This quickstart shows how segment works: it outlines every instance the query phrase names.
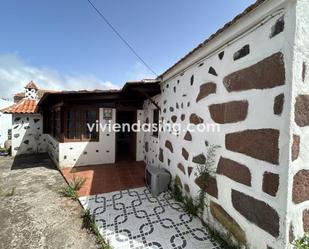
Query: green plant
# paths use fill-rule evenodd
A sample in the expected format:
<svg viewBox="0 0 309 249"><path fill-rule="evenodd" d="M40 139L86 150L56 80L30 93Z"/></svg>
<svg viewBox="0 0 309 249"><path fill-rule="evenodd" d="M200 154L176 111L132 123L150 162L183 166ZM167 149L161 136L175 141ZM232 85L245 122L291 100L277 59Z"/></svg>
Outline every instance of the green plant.
<svg viewBox="0 0 309 249"><path fill-rule="evenodd" d="M221 248L226 249L240 249L240 247L238 246L233 245L231 239L230 239L232 235L228 232L226 236L223 237L223 236L209 226L205 221L201 219L202 224L207 230L211 237L217 241L220 245ZM247 248L246 246L245 248Z"/></svg>
<svg viewBox="0 0 309 249"><path fill-rule="evenodd" d="M174 184L172 190L172 194L174 199L179 202L183 202L183 195L181 190L179 186L176 181L175 179Z"/></svg>
<svg viewBox="0 0 309 249"><path fill-rule="evenodd" d="M80 190L80 189L84 184L86 180L86 178L78 176L77 177L74 173L73 176L72 182L71 180L69 183L70 187L75 190L77 191Z"/></svg>
<svg viewBox="0 0 309 249"><path fill-rule="evenodd" d="M5 197L10 197L14 195L15 193L15 188L14 186L11 190L11 191L5 193Z"/></svg>
<svg viewBox="0 0 309 249"><path fill-rule="evenodd" d="M15 193L15 187L11 187L13 188L9 191L4 191L0 185L0 196L9 197L13 196Z"/></svg>
<svg viewBox="0 0 309 249"><path fill-rule="evenodd" d="M195 201L190 197L186 196L184 198L184 208L186 212L194 216L198 216L199 206L194 204Z"/></svg>
<svg viewBox="0 0 309 249"><path fill-rule="evenodd" d="M294 249L309 249L309 234L307 233L306 233L303 235L304 236L298 239L293 242Z"/></svg>
<svg viewBox="0 0 309 249"><path fill-rule="evenodd" d="M95 222L95 215L90 213L90 209L86 209L82 217L84 222L84 226L96 235L97 239L97 243L99 244L102 249L112 249L111 244L110 246L109 242L106 242L100 233L98 228Z"/></svg>
<svg viewBox="0 0 309 249"><path fill-rule="evenodd" d="M221 147L218 145L209 145L205 158L205 163L203 164L198 164L197 167L197 171L195 174L198 180L199 184L201 188L199 192L198 199L198 203L197 205L199 209L201 214L203 214L205 208L205 204L207 206L205 202L205 190L208 182L210 178L215 176L215 169L214 171L216 160L215 161L216 155L216 151Z"/></svg>
<svg viewBox="0 0 309 249"><path fill-rule="evenodd" d="M4 153L8 151L4 148L0 148L0 153Z"/></svg>
<svg viewBox="0 0 309 249"><path fill-rule="evenodd" d="M72 198L74 200L78 200L78 196L79 198L77 191L70 186L66 186L62 188L61 192L63 195L63 196Z"/></svg>

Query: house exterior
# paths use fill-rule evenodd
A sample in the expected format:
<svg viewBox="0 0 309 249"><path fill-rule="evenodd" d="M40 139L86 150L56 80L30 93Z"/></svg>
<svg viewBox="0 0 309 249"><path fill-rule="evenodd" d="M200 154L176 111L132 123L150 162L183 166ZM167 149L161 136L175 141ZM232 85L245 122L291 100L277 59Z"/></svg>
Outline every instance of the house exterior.
<svg viewBox="0 0 309 249"><path fill-rule="evenodd" d="M309 2L305 0L259 0L197 47L156 79L126 83L122 90L108 91L68 91L44 94L39 102L30 94L17 105L31 112L15 112L6 108L5 113L13 113L13 126L12 155L47 151L58 167L72 167L97 164L108 164L123 160L143 160L147 163L167 169L185 193L195 198L202 187L196 177L197 165L211 145L218 145L215 161L215 173L205 186L207 207L202 218L214 229L225 235L229 231L234 241L249 248L262 249L272 248L277 249L292 248L292 241L309 231L309 160L308 156L309 98L309 77L307 68L309 63ZM98 123L109 126L118 123L155 123L161 121L196 127L202 124L220 125L220 132L195 132L183 130L176 134L169 132L155 132L122 133L99 129L90 133L86 129L86 123Z"/></svg>
<svg viewBox="0 0 309 249"><path fill-rule="evenodd" d="M4 148L6 140L7 142L9 138L9 134L12 126L12 118L11 114L6 114L0 113L0 148ZM11 101L0 98L0 109L2 109L12 105L13 104Z"/></svg>
<svg viewBox="0 0 309 249"><path fill-rule="evenodd" d="M1 113L5 115L11 115L11 123L10 127L12 131L11 152L12 156L24 154L40 153L46 151L45 147L45 143L43 143L42 124L42 115L37 112L37 104L39 100L39 92L43 92L38 88L35 83L31 81L25 86L25 90L21 98L16 98L22 95L19 93L14 96L14 104L5 108L1 110Z"/></svg>

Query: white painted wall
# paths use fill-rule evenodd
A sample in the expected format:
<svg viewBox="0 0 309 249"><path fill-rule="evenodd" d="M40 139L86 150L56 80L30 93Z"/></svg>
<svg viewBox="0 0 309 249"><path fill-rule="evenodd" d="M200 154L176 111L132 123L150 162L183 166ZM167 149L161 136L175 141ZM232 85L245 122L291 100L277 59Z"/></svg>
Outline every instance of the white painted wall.
<svg viewBox="0 0 309 249"><path fill-rule="evenodd" d="M181 63L163 77L163 82L161 86L162 94L154 98L162 109L167 108L166 115L162 111L160 116L169 121L172 115L176 115L180 119L181 114L185 114L187 118L181 123L185 125L189 123L189 114L194 113L203 118L205 123L213 123L207 108L211 104L216 104L236 100L249 100L249 112L245 121L232 124L221 125L221 133L192 133L192 142L183 140L184 132L178 136L167 133L159 133L159 139L154 138L149 134L145 134L145 143L149 144L148 152L144 150L145 162L166 168L171 172L172 176L179 175L183 183L188 184L192 196L197 196L199 188L194 182L195 178L196 166L192 161L192 157L206 151L205 142L220 145L222 149L218 150L216 161L222 156L236 161L247 166L252 174L252 186L248 187L221 175L217 175L218 191L218 199L208 196L208 200L213 200L221 205L240 225L246 233L249 248L256 249L263 249L269 247L276 249L286 248L288 244L287 239L288 227L286 221L288 194L287 184L290 147L290 117L291 89L292 69L291 71L293 46L289 41L293 40L295 15L294 8L295 1L274 0L267 2L226 31L204 48L195 53L188 59ZM252 90L228 93L223 84L223 78L231 73L254 64L279 51L283 52L286 69L286 85L266 90ZM271 128L280 130L279 148L280 152L279 166L275 166L269 163L236 153L225 149L225 134L250 129L261 129L264 128ZM231 202L231 189L237 190L264 202L274 208L280 216L280 236L276 238L250 222L235 209ZM265 171L276 173L280 176L279 190L276 198L262 192L263 175ZM228 41L238 36L250 27L258 23L271 14L275 16L252 31L240 37L234 42L210 55L203 61L204 65L199 67L197 61ZM217 86L217 94L209 96L196 104L196 100L200 85L207 82L215 82ZM269 37L273 24L284 14L285 24L285 31L271 39ZM281 117L273 114L274 98L282 92L285 96L285 103ZM233 54L246 44L250 44L250 54L239 60L233 62ZM147 116L151 122L152 111L155 107L148 101L144 102L144 122ZM177 167L177 163L182 163L185 167L192 166L194 170L190 177L181 173ZM222 226L217 223L208 211L204 215L210 218L210 223L219 231L223 232ZM181 152L182 147L186 148L190 154L188 162L182 157ZM172 141L174 152L170 152L165 147L165 140ZM158 161L159 148L164 149L164 164ZM217 71L218 77L209 74L208 70L211 65ZM226 52L222 61L218 57L218 53L222 51ZM190 87L190 78L194 74L194 84ZM174 107L174 112L169 111L169 107ZM176 108L176 103L184 108ZM185 69L184 74L177 74ZM167 160L170 160L170 166L168 166Z"/></svg>
<svg viewBox="0 0 309 249"><path fill-rule="evenodd" d="M24 154L28 154L46 152L45 142L43 141L42 128L43 130L42 123L42 116L39 114L13 114L12 117L13 121L12 132L12 156Z"/></svg>
<svg viewBox="0 0 309 249"><path fill-rule="evenodd" d="M73 142L59 143L59 167L69 167L90 165L101 164L107 164L115 162L115 132L111 131L110 133L107 129L104 133L100 128L99 135L99 142ZM104 125L107 121L103 119L103 108L100 108L99 115L100 122ZM115 123L116 114L116 110L113 108L113 117L111 121L111 125Z"/></svg>
<svg viewBox="0 0 309 249"><path fill-rule="evenodd" d="M58 168L59 166L59 142L54 138L48 134L43 134L43 141L45 144L45 149L49 155L49 156Z"/></svg>
<svg viewBox="0 0 309 249"><path fill-rule="evenodd" d="M5 140L6 142L8 138L8 130L11 129L12 125L12 115L10 114L5 114L0 112L0 147L4 147ZM10 106L14 104L13 102L6 100L0 98L0 110Z"/></svg>
<svg viewBox="0 0 309 249"><path fill-rule="evenodd" d="M136 134L136 161L142 161L144 160L143 151L144 137L144 133L141 131ZM137 113L137 122L141 122L139 123L143 124L144 116L144 111L142 110L138 110Z"/></svg>
<svg viewBox="0 0 309 249"><path fill-rule="evenodd" d="M291 39L287 45L287 49L290 49L293 54L293 73L291 76L292 89L291 94L291 118L290 123L291 127L290 138L290 147L292 147L293 141L293 134L300 136L300 149L298 159L293 162L290 155L288 166L290 164L288 179L288 201L287 222L287 226L292 225L295 238L303 237L302 236L304 232L303 223L303 210L309 209L309 200L306 201L299 204L294 204L292 201L293 185L293 176L302 169L309 170L309 127L300 127L294 122L295 100L298 95L309 95L309 18L308 14L309 10L309 1L305 0L298 0L294 7L295 15L295 34L292 41ZM307 71L305 75L305 81L302 80L303 63L305 63L307 67ZM289 232L287 231L287 237ZM294 248L291 245L290 248Z"/></svg>

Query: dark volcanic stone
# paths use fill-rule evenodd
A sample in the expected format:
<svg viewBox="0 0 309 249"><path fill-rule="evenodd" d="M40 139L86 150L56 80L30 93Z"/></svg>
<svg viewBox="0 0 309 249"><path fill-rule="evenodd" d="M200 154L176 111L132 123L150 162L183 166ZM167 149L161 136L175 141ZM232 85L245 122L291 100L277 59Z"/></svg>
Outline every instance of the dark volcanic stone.
<svg viewBox="0 0 309 249"><path fill-rule="evenodd" d="M179 176L177 175L176 174L175 181L176 186L177 185L182 189L183 189L183 185L181 180Z"/></svg>
<svg viewBox="0 0 309 249"><path fill-rule="evenodd" d="M294 203L297 204L304 202L308 200L309 200L309 170L301 170L294 176L293 181L293 185L292 198Z"/></svg>
<svg viewBox="0 0 309 249"><path fill-rule="evenodd" d="M159 150L159 160L162 162L164 162L164 157L163 150L161 147Z"/></svg>
<svg viewBox="0 0 309 249"><path fill-rule="evenodd" d="M185 114L182 114L181 117L181 121L184 121L185 119Z"/></svg>
<svg viewBox="0 0 309 249"><path fill-rule="evenodd" d="M309 209L307 209L303 211L303 228L306 233L308 233L309 231Z"/></svg>
<svg viewBox="0 0 309 249"><path fill-rule="evenodd" d="M190 85L192 86L194 82L194 75L192 75L190 79Z"/></svg>
<svg viewBox="0 0 309 249"><path fill-rule="evenodd" d="M206 160L206 156L205 158L204 154L200 154L198 155L194 157L193 156L192 162L199 164L204 164Z"/></svg>
<svg viewBox="0 0 309 249"><path fill-rule="evenodd" d="M179 163L178 164L177 166L179 170L183 172L183 174L186 174L185 170L185 166L184 168L183 164Z"/></svg>
<svg viewBox="0 0 309 249"><path fill-rule="evenodd" d="M187 171L188 169L188 176L190 177L192 173L193 169L193 167L188 167Z"/></svg>
<svg viewBox="0 0 309 249"><path fill-rule="evenodd" d="M219 53L218 56L220 60L222 60L224 56L224 51L223 51Z"/></svg>
<svg viewBox="0 0 309 249"><path fill-rule="evenodd" d="M292 161L294 161L298 159L300 147L300 136L296 135L293 135L292 153Z"/></svg>
<svg viewBox="0 0 309 249"><path fill-rule="evenodd" d="M217 174L219 174L224 175L237 182L248 186L251 186L251 175L250 171L246 166L229 159L221 157L218 164L217 170Z"/></svg>
<svg viewBox="0 0 309 249"><path fill-rule="evenodd" d="M276 196L279 186L279 175L271 172L265 172L263 176L263 187L262 187L264 192L272 196Z"/></svg>
<svg viewBox="0 0 309 249"><path fill-rule="evenodd" d="M272 38L280 33L284 31L285 21L284 23L284 18L282 17L280 18L279 18L271 29L270 39L271 38Z"/></svg>
<svg viewBox="0 0 309 249"><path fill-rule="evenodd" d="M219 104L210 105L209 108L210 113L213 120L217 123L223 124L226 123L234 123L242 121L246 119L248 111L248 102L246 101L234 101L230 102Z"/></svg>
<svg viewBox="0 0 309 249"><path fill-rule="evenodd" d="M208 73L213 75L216 76L217 76L217 74L216 70L212 67L210 67Z"/></svg>
<svg viewBox="0 0 309 249"><path fill-rule="evenodd" d="M244 57L250 53L250 47L248 44L246 45L236 52L234 53L233 58L234 61L238 60Z"/></svg>
<svg viewBox="0 0 309 249"><path fill-rule="evenodd" d="M145 142L145 151L148 152L149 150L149 143L147 142Z"/></svg>
<svg viewBox="0 0 309 249"><path fill-rule="evenodd" d="M290 224L289 233L289 242L292 243L295 239L294 233L294 229L293 224Z"/></svg>
<svg viewBox="0 0 309 249"><path fill-rule="evenodd" d="M166 140L165 145L165 147L169 149L171 151L169 152L173 152L173 148L172 143L168 140Z"/></svg>
<svg viewBox="0 0 309 249"><path fill-rule="evenodd" d="M184 137L184 140L188 141L192 141L192 136L190 132L188 131L187 131Z"/></svg>
<svg viewBox="0 0 309 249"><path fill-rule="evenodd" d="M236 221L218 204L211 201L210 204L210 209L212 216L226 228L237 240L243 244L246 244L246 236L244 231Z"/></svg>
<svg viewBox="0 0 309 249"><path fill-rule="evenodd" d="M182 156L187 160L188 160L189 154L185 148L182 148Z"/></svg>
<svg viewBox="0 0 309 249"><path fill-rule="evenodd" d="M307 67L307 66L305 62L303 62L302 71L302 81L305 82Z"/></svg>
<svg viewBox="0 0 309 249"><path fill-rule="evenodd" d="M298 126L303 127L308 126L309 124L309 95L300 95L296 98L295 109L295 121Z"/></svg>
<svg viewBox="0 0 309 249"><path fill-rule="evenodd" d="M195 183L202 189L203 189L210 195L216 198L218 198L218 191L216 178L212 177L211 177L206 181L208 182L202 182L201 178L199 177L195 179Z"/></svg>
<svg viewBox="0 0 309 249"><path fill-rule="evenodd" d="M227 134L226 137L225 144L227 149L232 151L241 153L254 158L278 165L279 163L279 131L274 129L261 129L257 130L247 130L239 132Z"/></svg>
<svg viewBox="0 0 309 249"><path fill-rule="evenodd" d="M274 114L279 115L281 115L283 111L284 101L285 97L284 99L284 94L281 94L277 96L276 97L274 101L274 105L273 110L274 110Z"/></svg>
<svg viewBox="0 0 309 249"><path fill-rule="evenodd" d="M194 113L192 115L191 113L189 120L191 121L189 122L196 125L204 122L204 120L200 117Z"/></svg>
<svg viewBox="0 0 309 249"><path fill-rule="evenodd" d="M249 221L253 223L270 234L275 237L279 237L279 227L280 229L279 220L279 216L277 212L270 206L264 202L256 199L243 193L237 191L232 188L232 203L234 208Z"/></svg>
<svg viewBox="0 0 309 249"><path fill-rule="evenodd" d="M200 86L199 94L198 95L196 99L196 102L198 102L202 99L210 95L211 94L217 93L216 92L217 87L215 83L211 82L207 82L209 83L205 83Z"/></svg>
<svg viewBox="0 0 309 249"><path fill-rule="evenodd" d="M173 115L171 118L171 120L174 124L177 120L177 116Z"/></svg>
<svg viewBox="0 0 309 249"><path fill-rule="evenodd" d="M224 85L229 92L238 91L248 90L253 89L266 89L271 88L285 84L285 69L283 55L280 51L277 53L272 55L259 62L256 64L244 69L235 72L227 76L223 79Z"/></svg>

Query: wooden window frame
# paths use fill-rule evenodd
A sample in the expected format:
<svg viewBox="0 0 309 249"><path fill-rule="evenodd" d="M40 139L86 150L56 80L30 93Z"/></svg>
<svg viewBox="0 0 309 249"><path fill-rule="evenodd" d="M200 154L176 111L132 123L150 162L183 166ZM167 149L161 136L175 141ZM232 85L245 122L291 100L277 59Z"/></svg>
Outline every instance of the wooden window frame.
<svg viewBox="0 0 309 249"><path fill-rule="evenodd" d="M44 134L48 134L54 138L59 142L63 143L72 142L99 142L100 138L100 131L95 138L90 138L86 137L85 132L86 127L85 114L86 111L96 111L96 120L99 120L99 112L100 114L99 108L92 107L88 107L80 106L72 107L54 106L50 111L45 113L44 118ZM79 112L81 118L79 122L80 126L80 138L68 138L67 134L68 128L68 111L74 111ZM58 132L56 131L58 126ZM60 122L61 123L57 123L57 121Z"/></svg>
<svg viewBox="0 0 309 249"><path fill-rule="evenodd" d="M64 143L69 142L99 142L100 140L100 132L98 132L97 137L93 138L89 138L85 137L85 133L84 132L86 128L84 127L86 126L85 115L84 115L86 111L96 111L96 120L99 120L99 108L91 107L68 107L64 109L64 118L62 124L63 122L64 132L63 141ZM68 116L68 112L71 111L80 112L80 137L78 138L68 138L67 134L68 130L68 124L67 126Z"/></svg>

